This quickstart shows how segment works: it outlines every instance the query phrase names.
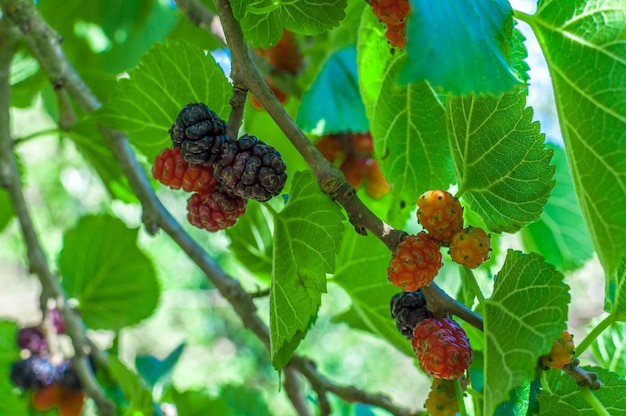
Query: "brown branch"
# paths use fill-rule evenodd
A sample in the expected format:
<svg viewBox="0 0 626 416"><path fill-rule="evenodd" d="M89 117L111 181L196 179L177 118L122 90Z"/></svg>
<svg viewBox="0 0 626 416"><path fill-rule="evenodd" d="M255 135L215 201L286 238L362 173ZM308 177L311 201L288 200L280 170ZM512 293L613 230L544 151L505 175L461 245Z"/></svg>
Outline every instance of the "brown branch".
<svg viewBox="0 0 626 416"><path fill-rule="evenodd" d="M299 416L310 416L311 414L306 405L306 399L303 394L299 377L299 372L290 366L284 368L284 383L286 394L294 406Z"/></svg>
<svg viewBox="0 0 626 416"><path fill-rule="evenodd" d="M87 358L90 350L82 320L76 316L66 302L66 297L57 277L50 270L44 253L33 225L22 190L20 174L13 150L13 143L9 132L10 121L9 117L10 97L9 71L12 58L17 42L17 31L12 27L7 27L7 18L0 19L0 79L0 183L7 189L12 206L21 228L27 251L27 255L32 272L37 275L42 286L41 303L42 310L46 309L47 299L54 299L65 321L66 332L71 339L74 347L75 353L73 360L75 369L84 390L95 402L101 415L106 416L111 416L115 414L115 405L106 398L103 390L96 380L90 368Z"/></svg>
<svg viewBox="0 0 626 416"><path fill-rule="evenodd" d="M593 390L599 390L602 384L598 377L597 373L593 372L587 371L579 367L580 360L576 359L570 364L564 366L561 370L565 373L572 377L578 386L583 387L587 387Z"/></svg>

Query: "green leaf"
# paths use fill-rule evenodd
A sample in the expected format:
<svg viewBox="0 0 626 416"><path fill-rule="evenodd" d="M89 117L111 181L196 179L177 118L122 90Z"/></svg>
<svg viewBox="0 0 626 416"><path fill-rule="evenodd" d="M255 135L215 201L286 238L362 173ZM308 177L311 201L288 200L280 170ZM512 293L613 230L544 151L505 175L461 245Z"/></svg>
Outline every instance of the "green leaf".
<svg viewBox="0 0 626 416"><path fill-rule="evenodd" d="M156 357L148 355L136 356L135 359L135 365L139 374L147 382L150 387L154 388L157 384L164 385L168 383L171 378L172 372L180 357L185 347L185 343L182 343L172 351L168 356L161 360Z"/></svg>
<svg viewBox="0 0 626 416"><path fill-rule="evenodd" d="M626 257L624 257L618 267L617 271L611 279L607 279L605 303L605 310L613 314L616 320L618 320L626 322Z"/></svg>
<svg viewBox="0 0 626 416"><path fill-rule="evenodd" d="M333 54L325 63L310 87L303 95L296 121L300 128L308 132L312 132L318 135L333 133L362 132L369 131L369 121L366 116L363 102L360 95L357 70L356 49L353 45Z"/></svg>
<svg viewBox="0 0 626 416"><path fill-rule="evenodd" d="M228 405L234 415L242 415L269 416L271 415L266 402L261 392L258 390L241 385L225 385L220 392L220 396Z"/></svg>
<svg viewBox="0 0 626 416"><path fill-rule="evenodd" d="M6 321L0 321L0 397L3 397L0 401L0 415L25 416L29 416L28 403L13 392L14 387L10 380L11 366L20 359L19 349L17 343L17 336L18 328L16 322Z"/></svg>
<svg viewBox="0 0 626 416"><path fill-rule="evenodd" d="M75 228L65 232L63 248L59 258L59 267L63 277L62 284L68 296L78 301L78 308L88 327L95 329L109 329L118 330L123 327L135 324L151 315L158 303L160 289L152 263L148 257L137 247L137 229L129 229L118 219L104 215L83 217Z"/></svg>
<svg viewBox="0 0 626 416"><path fill-rule="evenodd" d="M413 11L408 20L406 53L408 58L403 67L400 76L403 82L408 83L426 80L431 84L455 95L474 94L498 94L511 90L521 83L510 65L510 54L512 31L512 11L509 2L505 0L497 0L490 2L475 0L460 0L452 2L434 2L427 0L411 0Z"/></svg>
<svg viewBox="0 0 626 416"><path fill-rule="evenodd" d="M207 416L207 409L210 409L211 414L222 416L229 416L234 415L232 411L228 406L224 398L211 396L208 391L203 391L189 390L182 392L174 390L172 394L174 404L175 404L178 416Z"/></svg>
<svg viewBox="0 0 626 416"><path fill-rule="evenodd" d="M539 404L542 416L560 416L565 415L594 416L598 414L585 399L581 388L577 386L573 378L567 374L557 370L550 370L548 378L551 393L544 389L539 396ZM626 415L626 380L620 379L618 375L599 367L590 367L584 366L584 370L597 373L602 383L601 389L590 392L601 402L611 416Z"/></svg>
<svg viewBox="0 0 626 416"><path fill-rule="evenodd" d="M547 61L554 87L557 109L577 196L595 248L607 276L612 276L622 258L626 253L626 216L622 214L626 202L626 106L623 75L626 71L626 46L623 39L626 28L626 8L623 0L599 0L591 2L543 0L539 2L536 16L529 16L528 20L537 36Z"/></svg>
<svg viewBox="0 0 626 416"><path fill-rule="evenodd" d="M405 217L415 208L417 196L429 189L446 189L453 180L449 149L445 141L447 133L445 113L433 90L424 82L402 86L394 83L401 64L406 60L402 57L388 67L385 73L379 96L374 106L371 127L377 157L380 162L382 172L392 186L393 203L389 215L392 223L404 224Z"/></svg>
<svg viewBox="0 0 626 416"><path fill-rule="evenodd" d="M626 326L622 323L613 323L591 344L590 348L594 358L599 365L612 372L618 373L622 378L626 378Z"/></svg>
<svg viewBox="0 0 626 416"><path fill-rule="evenodd" d="M531 384L530 381L526 381L520 386L511 390L509 400L500 404L496 410L494 416L526 416L528 410Z"/></svg>
<svg viewBox="0 0 626 416"><path fill-rule="evenodd" d="M224 74L214 59L200 48L188 43L169 41L164 45L158 44L143 55L137 67L129 72L129 79L120 79L115 91L99 112L99 119L110 127L128 133L130 142L150 157L154 157L163 148L172 146L168 132L182 107L191 102L202 102L206 104L226 121L230 111L229 99L231 87Z"/></svg>
<svg viewBox="0 0 626 416"><path fill-rule="evenodd" d="M0 189L0 232L11 222L14 217L14 213L11 202L8 192L4 189Z"/></svg>
<svg viewBox="0 0 626 416"><path fill-rule="evenodd" d="M125 366L115 355L109 355L109 369L112 375L119 383L121 389L128 403L128 407L122 416L151 416L155 414L153 400L150 392L146 387L142 385L141 381L138 375Z"/></svg>
<svg viewBox="0 0 626 416"><path fill-rule="evenodd" d="M387 269L391 256L388 248L373 235L363 236L356 233L351 229L347 229L344 235L340 252L337 258L338 266L333 277L330 281L340 286L351 298L352 304L349 310L335 316L332 320L345 322L354 328L368 331L378 338L385 339L403 353L415 357L410 342L397 330L395 322L390 313L390 299L400 291L387 280Z"/></svg>
<svg viewBox="0 0 626 416"><path fill-rule="evenodd" d="M574 270L578 268L594 254L591 239L586 228L582 227L583 219L574 191L572 180L568 168L564 150L560 147L549 144L546 146L554 152L552 162L556 169L554 177L555 185L538 221L533 223L522 229L520 233L526 251L536 251L559 270L564 271Z"/></svg>
<svg viewBox="0 0 626 416"><path fill-rule="evenodd" d="M555 168L549 165L553 151L545 149L538 123L532 121L532 108L524 108L526 96L523 91L512 94L504 94L499 97L486 96L480 97L451 97L447 102L448 127L455 170L464 201L482 218L489 230L497 233L504 232L513 233L538 219L554 184L552 178Z"/></svg>
<svg viewBox="0 0 626 416"><path fill-rule="evenodd" d="M345 17L345 10L348 0L337 0L330 2L321 2L309 0L294 0L282 2L276 2L272 0L232 0L231 5L234 15L240 22L246 38L253 46L265 48L270 45L274 44L280 39L283 27L293 32L305 35L317 35L339 25Z"/></svg>
<svg viewBox="0 0 626 416"><path fill-rule="evenodd" d="M373 14L368 7L362 14L361 25L359 29L357 48L357 59L358 75L360 91L367 115L371 120L375 103L380 93L385 72L393 57L385 37L385 27Z"/></svg>
<svg viewBox="0 0 626 416"><path fill-rule="evenodd" d="M333 273L335 266L335 256L339 250L339 245L344 227L342 222L344 217L338 205L320 191L313 175L310 171L296 173L293 180L288 203L280 213L275 215L275 226L273 264L270 303L270 330L272 363L278 369L282 368L288 361L296 347L317 315L321 300L321 294L326 292L326 273Z"/></svg>
<svg viewBox="0 0 626 416"><path fill-rule="evenodd" d="M246 214L240 218L234 226L226 230L226 232L231 241L230 248L242 265L244 266L264 283L269 283L271 278L273 247L272 233L273 225L273 218L257 201L250 200L247 205Z"/></svg>
<svg viewBox="0 0 626 416"><path fill-rule="evenodd" d="M484 324L485 344L485 391L484 414L492 414L500 403L507 400L511 390L519 386L525 381L534 378L538 358L549 351L554 339L558 338L566 325L568 304L570 299L567 286L562 282L564 276L558 272L540 256L533 253L527 255L517 251L509 250L502 268L496 277L492 296L485 304Z"/></svg>

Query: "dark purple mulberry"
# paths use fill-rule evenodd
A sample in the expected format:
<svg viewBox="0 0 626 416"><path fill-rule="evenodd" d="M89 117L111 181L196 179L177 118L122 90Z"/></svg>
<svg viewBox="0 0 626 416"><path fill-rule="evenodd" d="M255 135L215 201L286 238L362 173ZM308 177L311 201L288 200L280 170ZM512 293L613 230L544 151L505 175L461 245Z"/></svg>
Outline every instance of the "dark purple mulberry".
<svg viewBox="0 0 626 416"><path fill-rule="evenodd" d="M19 329L17 337L17 341L20 348L29 350L33 353L37 354L41 354L47 351L48 345L45 335L41 326L35 326L31 327L27 327Z"/></svg>
<svg viewBox="0 0 626 416"><path fill-rule="evenodd" d="M397 294L392 297L390 304L391 316L395 319L398 330L408 339L412 339L414 330L418 323L425 319L433 317L433 314L426 308L426 299L421 290L413 292L402 292Z"/></svg>
<svg viewBox="0 0 626 416"><path fill-rule="evenodd" d="M280 154L276 149L251 135L245 135L234 142L229 142L225 144L220 161L214 165L214 176L222 187L243 198L254 199L263 203L282 191L287 177L286 172L286 166Z"/></svg>
<svg viewBox="0 0 626 416"><path fill-rule="evenodd" d="M69 390L76 391L82 391L82 385L74 368L73 361L70 359L65 359L60 365L56 367L56 375L55 373L56 382L61 386Z"/></svg>
<svg viewBox="0 0 626 416"><path fill-rule="evenodd" d="M55 381L57 372L55 366L45 357L33 355L24 360L20 360L14 363L11 368L11 380L14 385L27 389L38 389L46 387L50 385Z"/></svg>
<svg viewBox="0 0 626 416"><path fill-rule="evenodd" d="M219 159L223 146L228 140L226 134L226 124L216 113L212 111L203 103L190 103L181 110L175 122L169 130L173 147L181 149L183 158L191 165L211 165Z"/></svg>

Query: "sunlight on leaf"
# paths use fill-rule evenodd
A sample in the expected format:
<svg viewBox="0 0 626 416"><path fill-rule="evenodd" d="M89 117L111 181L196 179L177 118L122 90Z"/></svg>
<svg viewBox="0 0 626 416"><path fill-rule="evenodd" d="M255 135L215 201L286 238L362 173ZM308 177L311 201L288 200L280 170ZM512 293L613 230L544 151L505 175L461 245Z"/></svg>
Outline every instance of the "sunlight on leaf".
<svg viewBox="0 0 626 416"><path fill-rule="evenodd" d="M319 189L311 171L296 172L293 180L288 202L284 209L274 217L275 229L272 278L270 300L270 332L272 363L278 369L282 368L288 361L299 342L304 336L311 323L315 320L321 303L321 294L326 292L326 273L333 273L335 266L335 257L338 252L344 227L343 222L344 217L340 207Z"/></svg>
<svg viewBox="0 0 626 416"><path fill-rule="evenodd" d="M568 1L544 0L539 2L536 15L527 18L537 37L545 55L553 82L559 119L574 183L581 209L606 276L612 276L620 260L626 253L626 217L623 210L626 205L626 89L624 75L626 71L626 8L623 0Z"/></svg>
<svg viewBox="0 0 626 416"><path fill-rule="evenodd" d="M533 379L539 356L549 351L554 339L558 338L566 327L567 315L570 298L567 287L562 281L564 276L557 271L540 256L534 253L526 254L509 249L502 270L496 275L493 294L485 304L484 322L485 350L485 391L484 414L493 414L497 406L502 402L508 400L509 392L527 380Z"/></svg>

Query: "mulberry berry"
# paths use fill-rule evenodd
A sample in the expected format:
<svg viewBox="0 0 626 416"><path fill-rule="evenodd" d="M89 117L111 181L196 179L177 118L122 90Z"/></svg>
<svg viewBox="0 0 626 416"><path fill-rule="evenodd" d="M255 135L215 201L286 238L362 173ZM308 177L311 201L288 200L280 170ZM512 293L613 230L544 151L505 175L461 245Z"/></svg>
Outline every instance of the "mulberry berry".
<svg viewBox="0 0 626 416"><path fill-rule="evenodd" d="M416 235L412 235L402 242L394 254L388 268L388 276L391 282L405 291L415 291L431 283L442 266L442 258L439 245L427 233L421 232Z"/></svg>
<svg viewBox="0 0 626 416"><path fill-rule="evenodd" d="M56 367L56 380L57 384L68 390L77 391L82 391L82 385L74 367L72 359L65 359L61 364Z"/></svg>
<svg viewBox="0 0 626 416"><path fill-rule="evenodd" d="M438 190L431 190L422 194L417 201L418 208L417 213L418 220L431 236L447 245L451 241L454 234L463 229L463 209L458 199L446 191Z"/></svg>
<svg viewBox="0 0 626 416"><path fill-rule="evenodd" d="M472 351L465 331L454 320L447 318L440 319L430 318L419 323L415 328L412 343L413 348L418 358L421 368L428 374L434 377L444 379L455 379L460 378L472 362Z"/></svg>
<svg viewBox="0 0 626 416"><path fill-rule="evenodd" d="M222 154L221 159L214 167L215 178L223 188L242 198L254 199L261 202L265 202L282 191L287 177L286 172L286 166L279 153L276 149L253 136L245 135L236 141L227 143Z"/></svg>
<svg viewBox="0 0 626 416"><path fill-rule="evenodd" d="M433 317L432 313L427 309L427 303L424 294L419 290L414 292L401 292L393 296L390 303L391 316L395 319L397 329L408 339L412 339L414 330L418 323L425 319Z"/></svg>
<svg viewBox="0 0 626 416"><path fill-rule="evenodd" d="M195 166L190 166L183 158L180 149L164 149L155 159L152 169L152 173L153 177L163 184L175 189L183 188L187 192L191 192L210 193L216 187L216 181L213 175L213 167L201 165Z"/></svg>
<svg viewBox="0 0 626 416"><path fill-rule="evenodd" d="M11 380L14 385L27 389L39 389L50 385L55 381L56 369L47 358L37 355L33 355L26 359L17 361L13 364L11 370Z"/></svg>
<svg viewBox="0 0 626 416"><path fill-rule="evenodd" d="M409 0L372 0L371 4L373 12L378 18L382 22L386 25L386 36L391 46L397 47L403 49L406 44L406 34L407 18L411 11L411 6Z"/></svg>
<svg viewBox="0 0 626 416"><path fill-rule="evenodd" d="M554 340L552 348L549 354L545 355L540 358L541 363L544 368L562 368L573 361L575 354L575 348L573 340L573 335L567 331L563 331L561 338Z"/></svg>
<svg viewBox="0 0 626 416"><path fill-rule="evenodd" d="M216 189L212 193L204 194L194 193L188 200L187 208L188 214L187 216L189 223L199 228L202 228L212 232L228 228L235 224L238 218L245 213L247 203L246 200L238 196Z"/></svg>
<svg viewBox="0 0 626 416"><path fill-rule="evenodd" d="M453 416L457 415L459 408L454 385L456 381L436 378L433 381L432 388L424 405L427 410L429 415L436 416ZM468 380L464 377L460 377L462 389L465 389Z"/></svg>
<svg viewBox="0 0 626 416"><path fill-rule="evenodd" d="M27 327L19 329L17 337L17 341L19 348L26 349L36 354L41 354L48 350L48 344L44 333L41 326L35 326L33 327Z"/></svg>
<svg viewBox="0 0 626 416"><path fill-rule="evenodd" d="M182 149L182 155L185 161L192 165L205 165L209 166L217 161L224 145L227 141L226 130L226 123L215 113L208 108L205 104L199 103L191 103L184 107L180 112L175 122L169 130L173 147Z"/></svg>
<svg viewBox="0 0 626 416"><path fill-rule="evenodd" d="M469 268L476 268L489 259L490 245L490 237L480 228L470 226L458 232L454 235L450 244L449 253L453 261Z"/></svg>
<svg viewBox="0 0 626 416"><path fill-rule="evenodd" d="M281 38L275 46L271 46L265 50L260 52L262 56L265 56L274 69L292 74L298 73L302 65L302 56L301 54L293 33L283 28L283 33Z"/></svg>

